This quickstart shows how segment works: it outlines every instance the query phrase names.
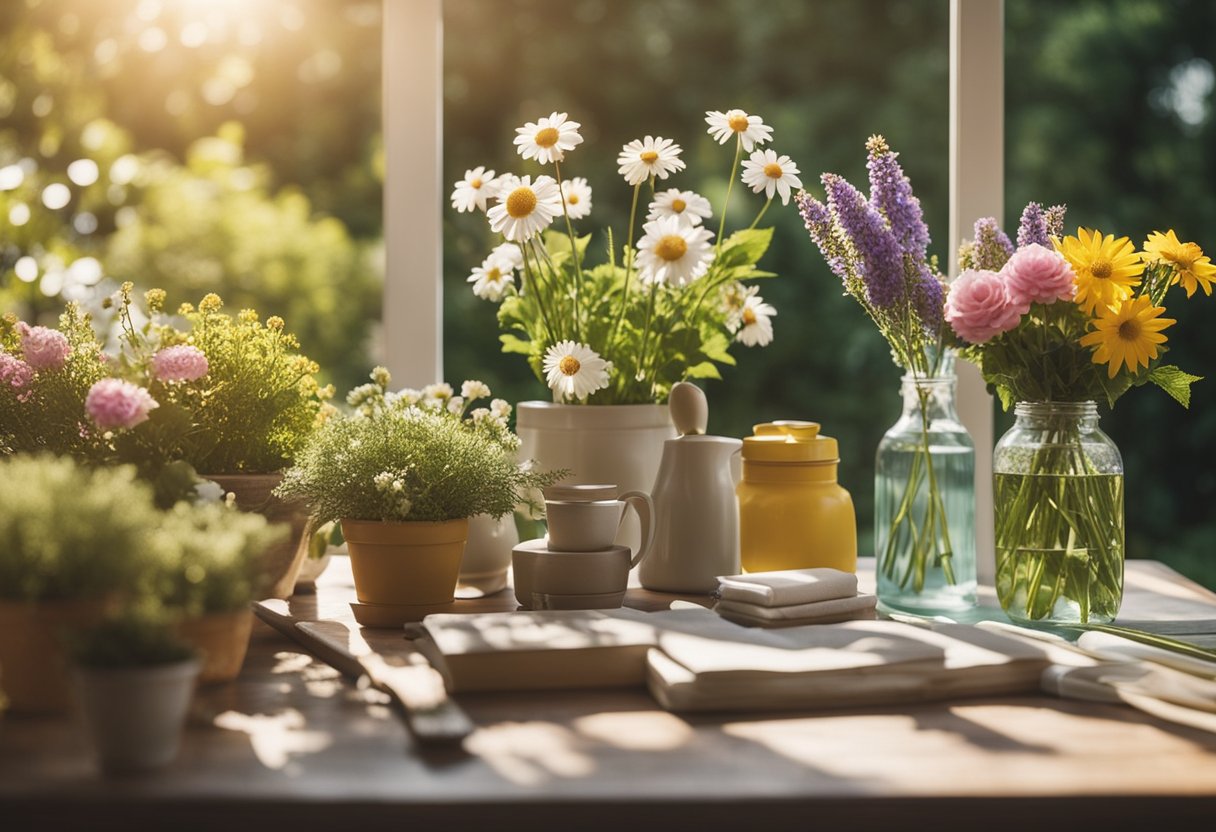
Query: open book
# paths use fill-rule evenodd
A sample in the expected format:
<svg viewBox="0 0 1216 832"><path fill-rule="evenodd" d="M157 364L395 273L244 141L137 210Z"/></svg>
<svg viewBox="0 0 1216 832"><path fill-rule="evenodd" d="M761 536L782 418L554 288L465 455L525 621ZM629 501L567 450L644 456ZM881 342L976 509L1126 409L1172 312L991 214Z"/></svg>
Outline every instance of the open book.
<svg viewBox="0 0 1216 832"><path fill-rule="evenodd" d="M961 625L938 625L931 630L890 621L862 621L771 630L740 627L704 609L685 609L650 613L623 609L600 611L552 611L428 616L424 623L433 643L416 642L443 674L451 691L648 686L657 700L670 710L756 710L834 707L1037 691L1041 673L1049 663L1043 650L1015 639Z"/></svg>

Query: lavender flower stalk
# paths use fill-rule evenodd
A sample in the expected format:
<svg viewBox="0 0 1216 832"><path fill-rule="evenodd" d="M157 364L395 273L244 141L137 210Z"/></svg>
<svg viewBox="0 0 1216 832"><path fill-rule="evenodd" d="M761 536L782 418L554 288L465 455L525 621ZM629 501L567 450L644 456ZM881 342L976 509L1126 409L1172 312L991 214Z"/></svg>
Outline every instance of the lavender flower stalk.
<svg viewBox="0 0 1216 832"><path fill-rule="evenodd" d="M986 217L977 220L974 225L975 239L969 244L965 244L960 248L959 257L960 269L972 268L999 271L1014 253L1014 247L1008 236L1001 229L996 219L992 217Z"/></svg>
<svg viewBox="0 0 1216 832"><path fill-rule="evenodd" d="M872 207L884 216L903 252L917 261L923 261L930 239L919 200L913 194L910 182L897 161L898 154L890 150L884 138L876 135L871 137L867 143L868 156L867 166L871 191L870 200Z"/></svg>
<svg viewBox="0 0 1216 832"><path fill-rule="evenodd" d="M827 192L828 205L843 232L851 241L858 256L857 269L864 283L868 302L875 310L889 310L905 299L903 281L903 254L899 244L882 217L870 204L863 195L844 179L834 174L824 174L821 179Z"/></svg>

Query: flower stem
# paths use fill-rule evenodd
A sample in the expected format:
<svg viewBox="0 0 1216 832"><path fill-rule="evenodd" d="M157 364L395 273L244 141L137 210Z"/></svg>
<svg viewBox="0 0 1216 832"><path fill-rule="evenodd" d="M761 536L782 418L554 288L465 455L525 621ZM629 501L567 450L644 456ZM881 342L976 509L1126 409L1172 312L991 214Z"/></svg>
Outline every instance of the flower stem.
<svg viewBox="0 0 1216 832"><path fill-rule="evenodd" d="M562 187L563 181L560 168L560 163L555 159L554 164L565 223L571 246L571 255L575 268L575 280L573 296L574 308L574 328L575 340L582 342L581 329L581 318L580 289L582 282L582 276L580 258L578 253L577 244L572 225L568 212L566 198Z"/></svg>
<svg viewBox="0 0 1216 832"><path fill-rule="evenodd" d="M742 138L737 133L736 140L736 150L728 182L727 190L722 209L715 250L715 257L720 250L724 231L726 218L734 181L742 155Z"/></svg>
<svg viewBox="0 0 1216 832"><path fill-rule="evenodd" d="M766 201L749 227L749 230L754 230L769 208L773 201L773 197L769 197Z"/></svg>
<svg viewBox="0 0 1216 832"><path fill-rule="evenodd" d="M636 216L636 211L642 182L638 182L634 187L628 229L626 251L626 273L623 288L620 311L609 333L606 346L613 345L628 306L628 295L632 273L634 248L633 239Z"/></svg>

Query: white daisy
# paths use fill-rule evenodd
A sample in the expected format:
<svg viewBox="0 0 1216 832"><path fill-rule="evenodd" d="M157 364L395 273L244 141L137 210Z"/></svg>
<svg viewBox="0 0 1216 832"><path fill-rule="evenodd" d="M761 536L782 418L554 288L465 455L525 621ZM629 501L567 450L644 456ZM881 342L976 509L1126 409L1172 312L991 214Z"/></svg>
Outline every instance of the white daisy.
<svg viewBox="0 0 1216 832"><path fill-rule="evenodd" d="M472 290L477 297L494 302L500 301L514 284L514 271L505 259L498 258L492 253L484 262L473 270L466 282L473 283Z"/></svg>
<svg viewBox="0 0 1216 832"><path fill-rule="evenodd" d="M647 219L654 220L677 215L685 225L700 225L703 220L712 217L712 208L708 199L692 191L683 191L673 188L657 193L650 204Z"/></svg>
<svg viewBox="0 0 1216 832"><path fill-rule="evenodd" d="M736 340L749 347L756 346L767 346L773 339L773 326L771 320L777 313L774 307L764 302L762 298L757 295L752 295L747 298L739 315L741 326L736 335Z"/></svg>
<svg viewBox="0 0 1216 832"><path fill-rule="evenodd" d="M596 391L609 385L609 377L612 370L611 362L606 361L586 345L566 340L551 346L544 355L543 366L549 387L557 393L561 399L582 400Z"/></svg>
<svg viewBox="0 0 1216 832"><path fill-rule="evenodd" d="M722 305L727 317L726 322L727 328L732 334L736 332L742 324L741 315L747 300L758 292L758 286L748 286L738 281L734 281L722 288L721 293Z"/></svg>
<svg viewBox="0 0 1216 832"><path fill-rule="evenodd" d="M638 244L637 262L641 281L648 283L667 283L677 286L683 286L696 280L705 274L713 258L713 252L709 242L714 234L703 227L685 225L679 216L670 216L643 224L644 235Z"/></svg>
<svg viewBox="0 0 1216 832"><path fill-rule="evenodd" d="M705 120L709 126L708 132L720 144L724 144L737 134L741 139L744 149L750 153L754 147L771 141L772 137L772 128L764 124L761 117L748 114L738 109L731 109L724 113L719 111L707 111Z"/></svg>
<svg viewBox="0 0 1216 832"><path fill-rule="evenodd" d="M671 140L647 135L643 140L634 140L623 146L622 150L618 157L618 173L623 175L629 185L638 185L653 176L665 180L670 173L685 169L685 163L679 158L682 148Z"/></svg>
<svg viewBox="0 0 1216 832"><path fill-rule="evenodd" d="M753 152L749 159L743 162L742 181L756 193L764 190L768 199L773 199L775 191L780 193L783 206L789 203L792 187L802 188L801 180L797 176L799 170L788 156L779 156L771 149Z"/></svg>
<svg viewBox="0 0 1216 832"><path fill-rule="evenodd" d="M493 259L502 262L507 265L513 270L518 270L524 267L523 252L518 244L510 242L504 242L495 247L488 256L486 260Z"/></svg>
<svg viewBox="0 0 1216 832"><path fill-rule="evenodd" d="M584 140L578 132L580 123L567 120L567 114L554 112L536 122L529 122L516 130L517 134L514 140L518 153L525 159L535 159L541 164L563 161L565 151L571 150Z"/></svg>
<svg viewBox="0 0 1216 832"><path fill-rule="evenodd" d="M585 218L591 211L591 201L592 191L586 179L582 177L575 177L561 183L561 191L566 203L566 210L571 220Z"/></svg>
<svg viewBox="0 0 1216 832"><path fill-rule="evenodd" d="M533 184L529 175L518 179L512 177L496 196L498 202L488 209L487 215L493 231L502 233L509 241L524 242L541 232L552 223L555 217L561 213L560 191L556 182L552 177L540 175Z"/></svg>
<svg viewBox="0 0 1216 832"><path fill-rule="evenodd" d="M487 204L487 200L495 196L498 184L494 170L488 170L484 167L480 166L465 172L464 179L455 183L451 198L452 207L458 212L470 212L476 209L485 212Z"/></svg>

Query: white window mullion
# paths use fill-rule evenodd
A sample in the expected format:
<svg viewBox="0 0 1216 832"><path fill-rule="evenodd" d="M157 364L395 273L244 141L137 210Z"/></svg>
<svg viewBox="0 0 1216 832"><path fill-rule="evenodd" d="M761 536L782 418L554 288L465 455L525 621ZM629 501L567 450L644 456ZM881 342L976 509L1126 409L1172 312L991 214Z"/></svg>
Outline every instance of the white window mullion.
<svg viewBox="0 0 1216 832"><path fill-rule="evenodd" d="M383 0L382 116L385 163L383 218L386 263L383 302L384 361L398 385L420 387L443 378L442 341L442 223L444 199L442 176L442 67L443 61L442 0Z"/></svg>
<svg viewBox="0 0 1216 832"><path fill-rule="evenodd" d="M971 236L974 219L989 215L1003 221L1004 149L1004 0L951 0L950 57L950 276L958 275L957 254L960 240ZM994 443L993 402L977 369L967 362L958 362L959 386L958 400L960 416L976 444L976 542L980 583L992 584L995 572L991 451Z"/></svg>

